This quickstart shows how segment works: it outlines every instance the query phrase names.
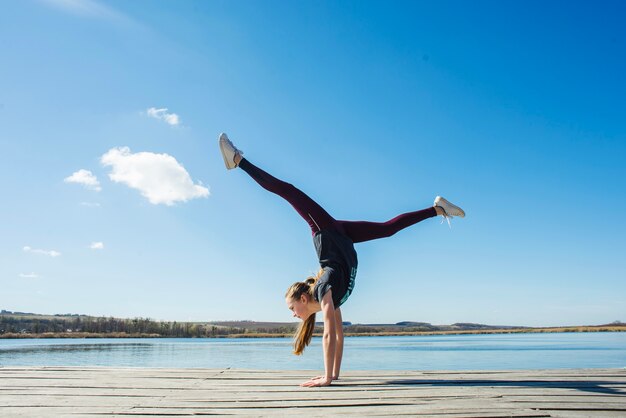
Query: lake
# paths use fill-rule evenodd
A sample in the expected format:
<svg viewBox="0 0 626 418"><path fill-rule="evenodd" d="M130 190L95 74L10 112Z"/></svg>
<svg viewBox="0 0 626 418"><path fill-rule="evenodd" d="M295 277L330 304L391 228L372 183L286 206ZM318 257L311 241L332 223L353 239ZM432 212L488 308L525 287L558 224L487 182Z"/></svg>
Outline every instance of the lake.
<svg viewBox="0 0 626 418"><path fill-rule="evenodd" d="M626 368L626 332L550 333L374 337L346 337L342 370L480 370L518 369L591 368ZM157 339L30 339L0 340L0 366L98 366L121 367L216 368L323 370L321 339L315 338L302 357L291 354L291 338L233 339Z"/></svg>

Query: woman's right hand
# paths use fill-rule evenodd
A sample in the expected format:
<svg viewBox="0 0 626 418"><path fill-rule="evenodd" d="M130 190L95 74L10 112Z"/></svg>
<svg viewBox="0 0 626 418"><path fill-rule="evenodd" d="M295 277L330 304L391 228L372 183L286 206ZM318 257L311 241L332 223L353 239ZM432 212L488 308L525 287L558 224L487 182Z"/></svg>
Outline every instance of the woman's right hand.
<svg viewBox="0 0 626 418"><path fill-rule="evenodd" d="M311 380L315 380L325 378L325 376L323 375L321 376L317 376L311 379ZM337 376L332 376L332 380L335 381L335 380L339 380L339 377Z"/></svg>

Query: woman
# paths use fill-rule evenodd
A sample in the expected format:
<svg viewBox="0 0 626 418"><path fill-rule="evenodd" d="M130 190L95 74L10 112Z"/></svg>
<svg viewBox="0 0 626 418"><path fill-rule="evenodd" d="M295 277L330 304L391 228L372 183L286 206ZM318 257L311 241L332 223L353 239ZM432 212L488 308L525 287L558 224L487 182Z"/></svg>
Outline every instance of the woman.
<svg viewBox="0 0 626 418"><path fill-rule="evenodd" d="M325 375L314 378L300 385L307 387L327 386L339 378L343 349L343 339L342 320L340 307L353 291L357 269L357 256L353 244L366 241L390 236L401 230L425 219L439 215L447 219L456 216L465 217L464 211L440 196L436 197L433 207L400 215L384 223L336 220L320 206L301 191L292 185L275 178L243 158L243 153L234 146L225 133L221 133L218 141L227 169L241 168L265 189L280 196L290 203L300 215L310 226L321 269L315 277L309 277L303 282L296 282L286 292L286 302L293 315L303 321L296 332L294 340L294 353L300 355L311 340L315 324L315 313L322 311L324 325L323 344Z"/></svg>

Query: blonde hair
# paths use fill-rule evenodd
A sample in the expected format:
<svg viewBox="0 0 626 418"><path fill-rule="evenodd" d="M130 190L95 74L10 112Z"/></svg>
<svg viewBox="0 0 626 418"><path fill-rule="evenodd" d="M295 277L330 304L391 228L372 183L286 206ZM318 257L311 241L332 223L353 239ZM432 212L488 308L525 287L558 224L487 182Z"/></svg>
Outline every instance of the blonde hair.
<svg viewBox="0 0 626 418"><path fill-rule="evenodd" d="M293 353L297 355L301 355L310 342L314 331L316 315L314 312L302 322L298 327L294 335L294 349ZM289 287L286 293L285 297L294 300L299 300L303 294L308 295L312 300L314 297L313 293L315 284L324 271L321 269L315 276L308 277L304 282L296 282Z"/></svg>

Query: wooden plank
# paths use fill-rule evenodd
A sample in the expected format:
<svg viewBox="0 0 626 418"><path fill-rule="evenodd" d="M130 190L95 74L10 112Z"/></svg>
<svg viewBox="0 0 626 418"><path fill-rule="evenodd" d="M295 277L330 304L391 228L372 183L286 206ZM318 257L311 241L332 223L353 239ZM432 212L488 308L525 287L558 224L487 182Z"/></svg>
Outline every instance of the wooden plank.
<svg viewBox="0 0 626 418"><path fill-rule="evenodd" d="M347 372L341 380L330 387L309 389L297 385L314 374L306 371L290 371L183 369L85 368L51 367L0 368L0 415L15 416L169 416L212 415L285 416L303 412L309 416L348 415L371 416L414 415L440 417L556 416L561 417L595 416L602 417L626 416L626 369L543 370L535 371L364 371Z"/></svg>

